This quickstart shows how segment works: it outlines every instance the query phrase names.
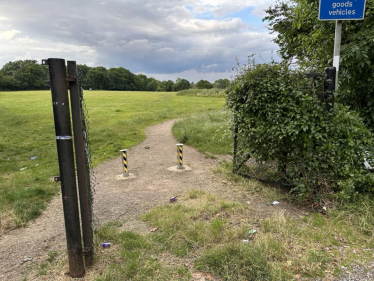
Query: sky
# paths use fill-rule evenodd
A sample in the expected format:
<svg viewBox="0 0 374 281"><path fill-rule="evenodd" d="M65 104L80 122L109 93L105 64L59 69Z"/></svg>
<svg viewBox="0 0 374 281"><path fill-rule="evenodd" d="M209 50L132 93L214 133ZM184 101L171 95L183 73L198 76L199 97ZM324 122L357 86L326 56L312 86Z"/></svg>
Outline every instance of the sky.
<svg viewBox="0 0 374 281"><path fill-rule="evenodd" d="M142 73L160 80L175 80L179 77L195 82L201 79L212 81L222 78L230 78L237 59L243 64L247 62L248 56L255 54L258 62L269 62L272 58L277 59L277 45L271 41L275 35L270 33L262 19L265 14L264 10L274 3L274 0L0 0L0 67L10 61L32 59L62 58L66 60L75 60L79 64L85 64L90 66L123 67L134 73Z"/></svg>

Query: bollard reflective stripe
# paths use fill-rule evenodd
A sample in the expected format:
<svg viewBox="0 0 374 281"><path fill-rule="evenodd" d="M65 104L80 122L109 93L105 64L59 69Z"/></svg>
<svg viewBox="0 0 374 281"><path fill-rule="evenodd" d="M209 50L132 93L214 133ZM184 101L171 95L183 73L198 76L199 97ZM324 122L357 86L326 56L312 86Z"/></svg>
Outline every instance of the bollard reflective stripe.
<svg viewBox="0 0 374 281"><path fill-rule="evenodd" d="M177 151L178 169L183 169L183 144L177 144Z"/></svg>
<svg viewBox="0 0 374 281"><path fill-rule="evenodd" d="M128 165L128 150L126 149L122 150L121 149L121 154L123 170L123 175L124 177L128 177L129 176Z"/></svg>

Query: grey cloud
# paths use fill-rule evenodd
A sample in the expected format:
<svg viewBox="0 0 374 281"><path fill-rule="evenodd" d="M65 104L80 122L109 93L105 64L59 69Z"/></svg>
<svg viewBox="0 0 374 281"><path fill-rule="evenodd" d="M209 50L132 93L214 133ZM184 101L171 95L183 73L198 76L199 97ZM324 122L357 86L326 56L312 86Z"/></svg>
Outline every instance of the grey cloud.
<svg viewBox="0 0 374 281"><path fill-rule="evenodd" d="M13 30L17 31L7 45L0 43L0 49L3 56L0 56L0 65L14 57L21 58L23 51L26 57L44 57L63 56L67 59L76 59L78 63L87 63L109 67L122 66L134 72L155 73L180 73L193 70L203 73L225 72L235 66L235 57L242 59L253 53L262 54L266 59L270 59L270 52L278 48L271 42L271 36L264 32L254 32L253 28L239 19L218 19L204 20L194 19L193 13L184 5L195 5L201 1L193 0L188 1L171 0L167 1L155 0L80 0L53 1L41 0L30 1L22 0L14 0L0 3L0 36L2 31ZM245 1L239 1L234 8L229 9L230 1L219 0L226 3L215 8L217 13L224 14L230 10L241 9ZM18 44L17 41L27 37L35 42ZM18 46L10 50L11 45ZM3 54L10 51L10 55ZM10 23L11 27L5 26Z"/></svg>

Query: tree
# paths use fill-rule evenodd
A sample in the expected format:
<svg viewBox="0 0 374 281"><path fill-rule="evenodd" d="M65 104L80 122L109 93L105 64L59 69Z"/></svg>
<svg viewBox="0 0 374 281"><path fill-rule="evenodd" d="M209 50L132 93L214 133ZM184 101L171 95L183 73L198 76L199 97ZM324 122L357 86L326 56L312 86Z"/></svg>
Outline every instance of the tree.
<svg viewBox="0 0 374 281"><path fill-rule="evenodd" d="M213 84L206 80L201 80L196 83L196 88L199 89L209 89L213 88Z"/></svg>
<svg viewBox="0 0 374 281"><path fill-rule="evenodd" d="M108 74L110 82L109 89L111 90L115 90L130 91L135 89L134 80L134 74L124 68L120 67L118 68L112 68L108 70Z"/></svg>
<svg viewBox="0 0 374 281"><path fill-rule="evenodd" d="M230 81L227 79L220 79L216 80L213 84L214 88L223 89L227 88L230 84Z"/></svg>
<svg viewBox="0 0 374 281"><path fill-rule="evenodd" d="M106 68L102 67L94 67L89 70L87 74L85 84L87 88L97 89L98 90L104 89L108 89L109 87L110 82L108 72Z"/></svg>
<svg viewBox="0 0 374 281"><path fill-rule="evenodd" d="M162 90L168 92L169 92L173 91L174 83L172 80L167 80L169 81L163 81L162 84Z"/></svg>
<svg viewBox="0 0 374 281"><path fill-rule="evenodd" d="M172 90L177 91L181 91L187 89L191 88L190 87L190 83L189 81L185 79L177 78L175 83L174 85L174 89Z"/></svg>
<svg viewBox="0 0 374 281"><path fill-rule="evenodd" d="M322 72L325 67L332 66L335 25L335 21L318 21L319 0L291 0L289 1L279 1L273 6L266 10L267 14L263 21L268 21L270 30L278 35L274 40L280 47L279 53L284 60L295 61L302 67ZM367 0L365 19L358 21L344 21L343 25L340 72L339 77L339 100L351 108L359 111L369 127L373 127L374 123L374 12L374 0Z"/></svg>

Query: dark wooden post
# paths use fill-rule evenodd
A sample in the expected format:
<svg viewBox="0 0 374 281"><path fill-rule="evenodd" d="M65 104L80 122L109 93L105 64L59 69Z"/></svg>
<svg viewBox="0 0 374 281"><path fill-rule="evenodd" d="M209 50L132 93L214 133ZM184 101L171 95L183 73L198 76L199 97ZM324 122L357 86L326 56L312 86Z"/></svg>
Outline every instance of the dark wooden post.
<svg viewBox="0 0 374 281"><path fill-rule="evenodd" d="M70 97L72 114L74 137L75 151L77 171L78 176L79 196L81 217L83 237L85 261L85 265L89 266L93 264L93 237L92 230L91 207L89 200L88 186L89 182L87 179L83 137L81 113L81 103L79 91L79 87L80 87L78 79L77 66L75 61L67 61L68 71L68 76L70 93Z"/></svg>
<svg viewBox="0 0 374 281"><path fill-rule="evenodd" d="M53 108L57 147L60 172L61 186L61 190L63 202L63 209L65 221L65 225L69 265L69 273L72 278L79 278L85 275L85 270L83 262L81 237L77 192L72 137L67 82L65 64L65 60L51 58L43 61L43 64L48 64L49 68Z"/></svg>

